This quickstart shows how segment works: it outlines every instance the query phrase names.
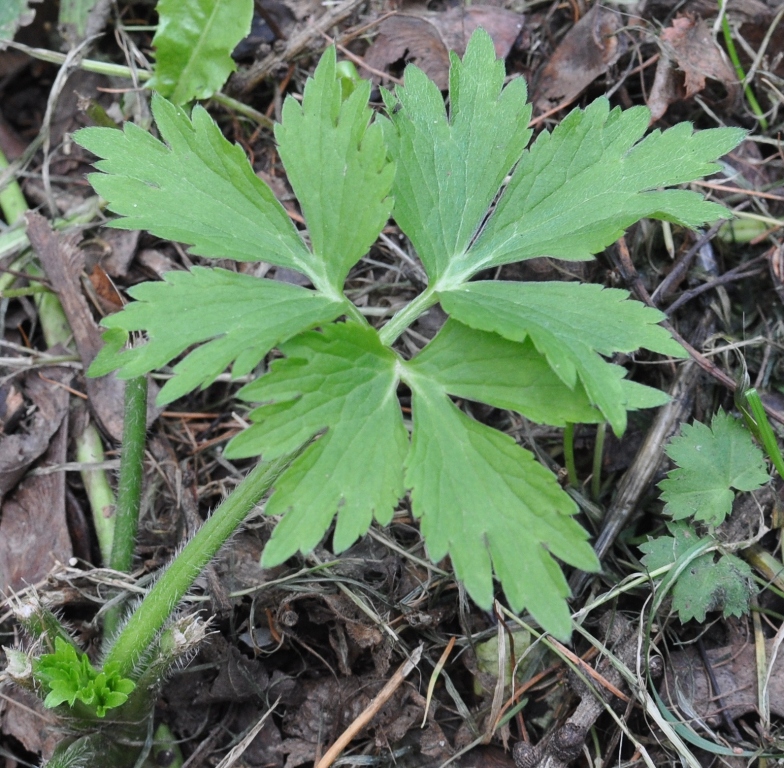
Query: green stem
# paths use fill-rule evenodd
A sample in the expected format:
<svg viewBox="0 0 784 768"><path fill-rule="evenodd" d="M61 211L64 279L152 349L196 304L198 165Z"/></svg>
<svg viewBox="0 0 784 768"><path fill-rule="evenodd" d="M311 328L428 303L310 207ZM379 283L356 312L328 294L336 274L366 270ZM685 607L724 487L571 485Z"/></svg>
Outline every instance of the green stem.
<svg viewBox="0 0 784 768"><path fill-rule="evenodd" d="M0 291L0 298L17 298L31 296L39 294L51 294L53 293L51 289L44 285L32 285L24 288L14 289L8 289Z"/></svg>
<svg viewBox="0 0 784 768"><path fill-rule="evenodd" d="M769 458L773 464L780 477L784 478L784 459L778 445L776 437L766 414L758 392L752 388L743 393L756 426L756 432Z"/></svg>
<svg viewBox="0 0 784 768"><path fill-rule="evenodd" d="M20 220L28 210L27 202L17 181L12 177L5 182L5 186L0 193L0 208L7 223L11 225ZM9 163L1 149L0 151L0 171L4 170L9 168Z"/></svg>
<svg viewBox="0 0 784 768"><path fill-rule="evenodd" d="M125 625L109 650L104 663L117 663L121 676L130 676L139 661L202 570L268 491L276 479L299 453L297 452L268 463L260 463L217 509L169 566Z"/></svg>
<svg viewBox="0 0 784 768"><path fill-rule="evenodd" d="M85 469L80 472L91 510L103 564L108 566L111 561L114 533L116 500L105 471L101 469ZM90 423L76 439L77 461L86 464L101 464L105 459L103 445L100 434L94 424Z"/></svg>
<svg viewBox="0 0 784 768"><path fill-rule="evenodd" d="M746 78L745 72L739 58L734 42L726 13L722 17L722 30L726 48L734 68L736 75L741 82L744 82ZM750 106L752 111L759 121L760 125L764 131L768 130L768 123L752 89L749 83L745 83L744 88L744 93Z"/></svg>
<svg viewBox="0 0 784 768"><path fill-rule="evenodd" d="M423 313L438 302L438 298L434 289L428 287L426 290L391 318L389 322L380 330L379 337L383 344L391 346L398 337Z"/></svg>
<svg viewBox="0 0 784 768"><path fill-rule="evenodd" d="M592 497L594 501L598 501L601 491L601 474L602 462L606 430L606 423L602 422L597 425L597 430L594 449L592 472L591 491Z"/></svg>
<svg viewBox="0 0 784 768"><path fill-rule="evenodd" d="M140 376L126 381L122 450L117 498L114 541L112 548L110 567L119 571L130 572L134 555L141 495L146 428L147 376Z"/></svg>
<svg viewBox="0 0 784 768"><path fill-rule="evenodd" d="M87 59L83 59L79 64L80 69L112 77L120 77L130 79L135 78L141 82L145 82L154 76L152 72L145 70L132 70L128 67L110 63ZM262 113L235 99L219 91L209 97L214 101L251 119L263 127L270 129L275 124L272 120ZM29 47L19 43L10 43L11 46L26 53L31 56L40 60L56 64L64 63L66 55L45 49Z"/></svg>
<svg viewBox="0 0 784 768"><path fill-rule="evenodd" d="M574 435L575 425L572 423L567 423L564 432L563 442L565 462L569 484L577 489L579 483L576 469L574 453Z"/></svg>

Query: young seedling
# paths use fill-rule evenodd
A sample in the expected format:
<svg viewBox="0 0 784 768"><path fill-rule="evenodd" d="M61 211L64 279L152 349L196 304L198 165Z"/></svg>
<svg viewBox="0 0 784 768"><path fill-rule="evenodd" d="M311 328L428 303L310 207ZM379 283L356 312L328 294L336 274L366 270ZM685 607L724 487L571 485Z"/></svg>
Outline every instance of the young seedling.
<svg viewBox="0 0 784 768"><path fill-rule="evenodd" d="M762 451L755 445L749 432L738 419L720 410L713 418L710 426L697 422L683 427L680 435L669 443L666 453L677 465L660 484L662 500L666 502L664 512L673 518L667 525L669 534L651 538L639 547L645 554L641 561L651 571L694 555L694 548L702 545L713 550L694 556L672 584L673 609L683 623L691 619L704 622L708 611L721 610L725 617L741 615L748 612L750 599L756 594L752 571L748 564L733 554L717 551L719 542L712 532L731 513L736 491L755 491L770 481ZM689 519L708 528L706 535L700 537Z"/></svg>
<svg viewBox="0 0 784 768"><path fill-rule="evenodd" d="M605 98L572 112L552 133L543 132L531 146L525 81L517 78L504 87L505 71L486 32L473 35L463 60L452 55L448 114L440 91L418 68L407 67L403 86L383 95L389 117L374 116L368 106L369 84L363 83L343 99L334 48L327 49L300 102L288 97L275 133L282 162L307 224L306 240L236 145L229 144L204 109L195 106L191 116L158 96L152 102L161 141L129 123L123 132L97 128L80 130L75 140L102 158L90 182L120 217L110 224L188 243L194 255L269 263L305 274L312 288L201 266L131 288L134 303L105 320L107 346L90 371L95 376L117 368L122 378L134 378L180 358L158 399L162 405L211 382L230 365L236 377L251 374L274 346L283 353L266 374L239 390L240 399L263 404L250 413L253 425L227 445L226 456L275 459L316 438L279 478L265 512L281 518L262 558L267 567L315 547L337 517L332 544L337 552L349 547L375 520L387 525L398 502L408 490L432 559L449 555L456 574L479 605L490 607L495 573L513 610L527 609L544 628L563 638L569 635L568 587L556 559L590 571L599 566L583 530L572 517L578 509L550 472L512 438L469 417L454 398L513 410L540 424L608 421L617 435L625 430L627 411L664 403L665 394L626 379L626 370L604 358L642 348L677 357L683 350L658 324L663 315L628 298L628 292L579 283L527 283L472 279L487 269L544 255L582 261L614 242L627 227L646 215L692 227L729 216L726 209L686 190L666 189L713 173L716 160L743 139L741 129L694 131L688 123L646 136L648 109L612 110ZM367 252L391 215L410 240L428 275L428 287L377 331L343 293L348 272ZM394 343L424 311L439 302L450 319L420 353L407 360ZM411 425L404 421L397 394L402 383L413 393ZM133 331L145 331L148 343L122 350Z"/></svg>

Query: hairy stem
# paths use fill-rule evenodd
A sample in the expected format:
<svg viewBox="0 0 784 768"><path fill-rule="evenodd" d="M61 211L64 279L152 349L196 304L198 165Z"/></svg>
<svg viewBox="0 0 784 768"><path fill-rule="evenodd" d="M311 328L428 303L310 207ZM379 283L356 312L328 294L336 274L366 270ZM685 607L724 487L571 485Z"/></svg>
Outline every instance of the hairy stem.
<svg viewBox="0 0 784 768"><path fill-rule="evenodd" d="M136 538L141 492L146 428L147 376L140 376L126 381L123 433L123 441L118 489L115 528L110 565L113 569L129 573L132 565Z"/></svg>
<svg viewBox="0 0 784 768"><path fill-rule="evenodd" d="M104 663L116 663L122 676L130 676L139 660L153 641L201 571L268 491L277 478L300 452L299 451L269 463L260 463L224 501L169 566L125 625L109 650Z"/></svg>
<svg viewBox="0 0 784 768"><path fill-rule="evenodd" d="M143 473L143 461L146 433L147 377L142 376L126 381L122 453L111 552L109 566L117 571L130 572L133 561L137 532ZM115 605L107 612L104 622L104 634L108 637L114 634L118 627L122 616L122 605Z"/></svg>
<svg viewBox="0 0 784 768"><path fill-rule="evenodd" d="M567 423L564 432L563 441L565 462L569 484L576 488L578 487L579 483L576 470L574 451L574 435L575 425L572 423Z"/></svg>

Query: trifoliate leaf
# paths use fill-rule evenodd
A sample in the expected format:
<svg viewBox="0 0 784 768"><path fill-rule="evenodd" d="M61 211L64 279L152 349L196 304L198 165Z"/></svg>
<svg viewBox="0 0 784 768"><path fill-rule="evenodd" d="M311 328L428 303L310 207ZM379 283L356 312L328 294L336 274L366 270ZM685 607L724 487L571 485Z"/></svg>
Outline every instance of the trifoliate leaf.
<svg viewBox="0 0 784 768"><path fill-rule="evenodd" d="M304 333L280 347L287 358L273 362L269 373L243 388L239 394L244 399L257 402L273 401L251 412L253 426L233 439L224 452L231 457L260 455L271 460L296 448L315 435L324 431L279 479L265 512L283 516L264 552L264 565L278 564L297 551L308 552L320 541L337 512L338 518L332 546L340 552L366 532L373 518L384 524L388 523L398 500L403 494L403 463L409 444L397 396L397 355L380 343L375 330L349 322L325 326L323 332Z"/></svg>
<svg viewBox="0 0 784 768"><path fill-rule="evenodd" d="M531 109L526 103L526 84L520 77L504 88L505 64L497 59L492 39L481 28L472 35L462 62L452 53L450 73L450 109L448 119L441 93L422 71L411 65L405 70L404 86L396 88L395 97L385 94L391 122L384 123L385 137L397 166L394 189L396 221L413 243L432 281L440 277L455 258L463 255L480 226L503 180L520 156L532 133L527 127Z"/></svg>
<svg viewBox="0 0 784 768"><path fill-rule="evenodd" d="M745 615L748 611L750 598L757 592L749 565L733 555L722 554L717 557L716 552L709 552L694 559L679 575L672 591L673 609L677 611L682 623L694 618L702 624L708 611L722 610L724 617ZM672 522L667 525L672 536L661 536L641 545L640 549L647 554L641 560L650 571L676 562L680 558L700 540L688 523Z"/></svg>
<svg viewBox="0 0 784 768"><path fill-rule="evenodd" d="M610 356L616 352L631 352L641 347L682 358L685 352L665 329L657 325L665 316L658 311L628 299L628 292L616 289L603 289L600 285L559 282L523 283L495 281L480 281L466 284L460 288L439 293L443 308L460 321L474 328L497 333L510 340L519 342L529 338L567 387L574 389L579 378L591 402L597 406L619 434L624 430L631 392L623 384L624 369L606 362L600 355Z"/></svg>
<svg viewBox="0 0 784 768"><path fill-rule="evenodd" d="M420 520L430 557L437 561L449 553L456 573L478 605L490 609L493 596L492 572L496 573L513 610L527 609L546 629L561 638L570 635L570 616L566 601L570 589L553 556L584 570L596 570L599 564L583 530L571 516L578 510L572 500L559 486L554 476L511 438L466 416L453 404L441 387L423 377L413 376L409 379L413 392L413 444L406 466L406 485L412 488L413 512Z"/></svg>
<svg viewBox="0 0 784 768"><path fill-rule="evenodd" d="M123 131L106 128L84 128L74 135L74 141L104 159L95 164L102 173L89 175L89 179L96 191L109 202L109 209L123 217L109 222L109 226L127 229L144 229L160 237L192 245L191 252L201 256L249 261L264 261L310 274L312 257L286 213L269 188L256 176L241 147L228 142L207 112L200 105L194 108L191 119L181 110L157 95L152 100L153 113L163 142L133 124L127 122Z"/></svg>
<svg viewBox="0 0 784 768"><path fill-rule="evenodd" d="M712 419L711 427L697 422L692 425L684 425L680 436L672 440L665 451L678 465L659 486L662 490L662 499L667 502L665 509L675 520L691 517L711 525L719 525L731 511L734 498L733 488L739 491L754 491L769 481L762 452L753 442L749 433L738 420L720 410Z"/></svg>
<svg viewBox="0 0 784 768"><path fill-rule="evenodd" d="M174 367L175 376L166 383L157 397L160 405L168 403L199 386L207 386L233 362L235 376L247 375L275 345L305 330L334 319L345 311L345 305L315 292L290 284L217 269L194 267L191 272L171 271L165 274L163 281L143 283L128 291L135 300L122 311L102 320L104 327L126 331L146 330L150 339L148 343L124 352L117 351L109 358L108 353L100 356L90 374L96 376L120 366L120 378L132 378L165 365L192 345L205 342Z"/></svg>
<svg viewBox="0 0 784 768"><path fill-rule="evenodd" d="M543 132L515 168L512 178L464 265L454 265L452 275L540 256L577 260L587 259L618 239L628 227L643 217L663 219L692 227L731 216L725 207L705 201L697 192L659 189L685 183L718 171L717 159L735 147L747 133L743 129L723 128L694 132L690 123L681 123L663 132L657 130L642 140L651 118L647 107L610 110L608 100L599 98L584 110L573 110L552 133Z"/></svg>
<svg viewBox="0 0 784 768"><path fill-rule="evenodd" d="M253 14L253 0L159 0L157 7L159 22L152 44L156 48L154 74L149 86L179 105L195 99L207 99L221 88L236 67L231 54L238 43L249 33Z"/></svg>
<svg viewBox="0 0 784 768"><path fill-rule="evenodd" d="M604 420L601 413L592 407L584 390L579 383L571 390L562 382L549 366L545 357L536 350L530 341L519 343L510 341L497 334L474 330L450 318L437 335L407 367L442 385L445 391L452 395L482 402L501 408L515 410L535 422L564 427L568 423L593 423Z"/></svg>
<svg viewBox="0 0 784 768"><path fill-rule="evenodd" d="M388 220L394 202L389 194L395 174L394 164L388 162L380 125L369 125L373 112L367 107L371 84L364 80L344 102L341 81L336 75L335 47L330 47L321 58L313 77L306 83L302 104L290 96L284 104L281 123L276 126L275 134L288 179L299 201L307 222L312 249L321 262L328 282L339 292L350 268L367 252Z"/></svg>

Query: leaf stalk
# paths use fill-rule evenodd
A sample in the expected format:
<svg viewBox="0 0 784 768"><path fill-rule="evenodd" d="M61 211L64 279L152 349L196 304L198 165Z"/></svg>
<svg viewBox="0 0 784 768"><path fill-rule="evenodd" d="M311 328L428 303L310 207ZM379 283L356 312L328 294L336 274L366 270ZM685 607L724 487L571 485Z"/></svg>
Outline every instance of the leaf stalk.
<svg viewBox="0 0 784 768"><path fill-rule="evenodd" d="M424 292L393 316L389 322L379 331L379 338L384 345L391 346L400 335L421 315L432 306L438 302L438 298L434 288L428 287Z"/></svg>
<svg viewBox="0 0 784 768"><path fill-rule="evenodd" d="M185 595L201 571L268 491L278 477L301 451L296 452L269 463L260 463L223 502L161 576L137 610L132 614L107 653L104 664L117 663L120 676L129 676L168 619L173 609Z"/></svg>

